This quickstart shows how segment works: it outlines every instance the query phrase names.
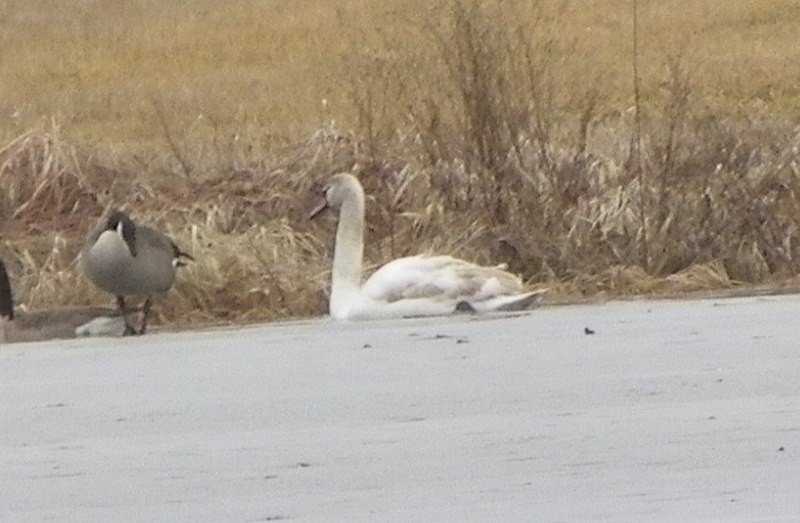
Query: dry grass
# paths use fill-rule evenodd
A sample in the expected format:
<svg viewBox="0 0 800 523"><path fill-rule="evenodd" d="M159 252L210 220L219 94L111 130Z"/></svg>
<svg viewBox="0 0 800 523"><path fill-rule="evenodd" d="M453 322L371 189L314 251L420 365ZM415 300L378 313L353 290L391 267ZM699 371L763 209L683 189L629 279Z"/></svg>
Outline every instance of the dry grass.
<svg viewBox="0 0 800 523"><path fill-rule="evenodd" d="M632 103L630 5L617 2L504 2L465 0L434 6L415 0L387 3L363 0L298 2L139 0L130 2L30 0L0 3L0 139L0 253L13 271L19 299L30 308L108 302L77 273L75 259L84 234L104 210L115 205L167 231L199 260L182 272L175 290L157 307L162 321L188 324L300 317L324 313L333 221L310 224L303 218L322 179L339 170L357 170L369 193L367 259L376 264L407 253L443 250L482 263L506 262L530 282L551 287L553 299L705 291L747 284L792 284L800 270L797 236L798 151L800 142L795 34L800 11L792 1L669 3L640 0L642 111L641 178L631 169Z"/></svg>
<svg viewBox="0 0 800 523"><path fill-rule="evenodd" d="M270 2L254 0L231 0L221 4L212 0L133 0L122 6L107 0L83 0L68 3L55 0L8 0L0 4L0 44L3 50L0 90L0 129L7 140L54 118L68 134L119 148L142 149L142 143L163 146L163 132L153 107L153 99L161 103L178 138L216 135L227 141L235 135L269 134L295 141L332 118L348 129L354 126L358 116L349 103L348 86L352 78L369 73L367 63L433 51L420 36L420 20L441 21L440 9L420 0L384 2L366 0ZM682 55L691 63L694 79L719 104L732 107L757 103L797 115L800 97L796 79L800 73L795 44L800 8L790 0L683 2L679 5L640 0L642 71L645 101L657 93L667 56ZM535 24L537 33L553 39L553 57L562 97L579 105L588 83L596 84L608 100L608 109L628 108L632 99L630 87L631 5L610 0L592 1L542 0L538 2L503 2L520 14L516 19ZM361 55L360 64L343 63L342 56ZM437 72L417 67L420 77L436 78ZM322 99L328 100L327 113L322 111Z"/></svg>

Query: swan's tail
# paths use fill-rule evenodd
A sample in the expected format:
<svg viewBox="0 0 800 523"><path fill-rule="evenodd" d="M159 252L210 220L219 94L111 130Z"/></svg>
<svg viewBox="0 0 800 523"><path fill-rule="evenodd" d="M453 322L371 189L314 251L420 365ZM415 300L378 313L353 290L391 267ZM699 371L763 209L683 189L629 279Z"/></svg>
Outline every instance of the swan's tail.
<svg viewBox="0 0 800 523"><path fill-rule="evenodd" d="M480 313L494 311L518 311L527 310L535 307L547 290L538 290L521 294L497 296L485 300L470 302L464 301L457 303L456 310L462 312L475 312Z"/></svg>

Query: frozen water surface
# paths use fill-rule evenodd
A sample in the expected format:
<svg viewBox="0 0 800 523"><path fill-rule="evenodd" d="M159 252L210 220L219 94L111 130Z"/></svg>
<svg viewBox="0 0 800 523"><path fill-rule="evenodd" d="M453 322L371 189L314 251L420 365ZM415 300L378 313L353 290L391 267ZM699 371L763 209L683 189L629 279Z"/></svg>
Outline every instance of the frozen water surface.
<svg viewBox="0 0 800 523"><path fill-rule="evenodd" d="M641 301L545 308L521 315L338 324L325 320L197 332L159 333L139 338L82 340L0 346L0 521L144 522L383 521L799 521L800 509L800 296L686 301Z"/></svg>

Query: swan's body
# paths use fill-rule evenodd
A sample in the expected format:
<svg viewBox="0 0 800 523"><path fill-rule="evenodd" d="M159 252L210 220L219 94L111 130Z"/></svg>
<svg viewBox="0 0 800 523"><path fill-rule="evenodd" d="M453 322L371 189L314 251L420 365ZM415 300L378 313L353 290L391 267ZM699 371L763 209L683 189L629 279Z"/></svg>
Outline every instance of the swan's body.
<svg viewBox="0 0 800 523"><path fill-rule="evenodd" d="M325 193L325 202L312 212L312 217L326 208L339 209L339 216L334 253L329 311L332 318L342 320L393 318L446 315L461 311L480 312L499 310L519 310L527 308L536 303L542 294L537 291L525 291L520 278L497 267L485 267L448 256L414 256L397 259L384 265L362 284L364 209L364 195L362 186L354 176L344 173L334 176Z"/></svg>
<svg viewBox="0 0 800 523"><path fill-rule="evenodd" d="M0 343L41 341L55 339L67 339L82 336L121 336L125 330L125 323L122 317L112 309L99 307L82 307L53 309L31 312L15 312L10 284L4 263L0 259Z"/></svg>
<svg viewBox="0 0 800 523"><path fill-rule="evenodd" d="M193 259L189 255L181 251L171 239L157 230L136 224L124 213L116 211L103 221L89 234L81 254L81 266L87 277L100 288L116 296L121 315L126 319L126 334L141 334L145 332L153 295L167 292L173 284L177 267L184 265L180 258ZM134 329L128 320L128 310L125 303L126 296L146 296L140 330Z"/></svg>

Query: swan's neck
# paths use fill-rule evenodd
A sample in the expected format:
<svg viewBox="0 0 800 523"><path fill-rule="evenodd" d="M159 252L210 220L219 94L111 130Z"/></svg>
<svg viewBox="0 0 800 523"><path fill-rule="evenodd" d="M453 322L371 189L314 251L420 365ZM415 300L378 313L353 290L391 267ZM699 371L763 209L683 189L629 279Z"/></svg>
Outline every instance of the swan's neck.
<svg viewBox="0 0 800 523"><path fill-rule="evenodd" d="M360 289L363 253L364 203L363 191L356 190L350 193L343 203L340 209L333 260L330 305L330 315L339 318L346 317L348 311Z"/></svg>

